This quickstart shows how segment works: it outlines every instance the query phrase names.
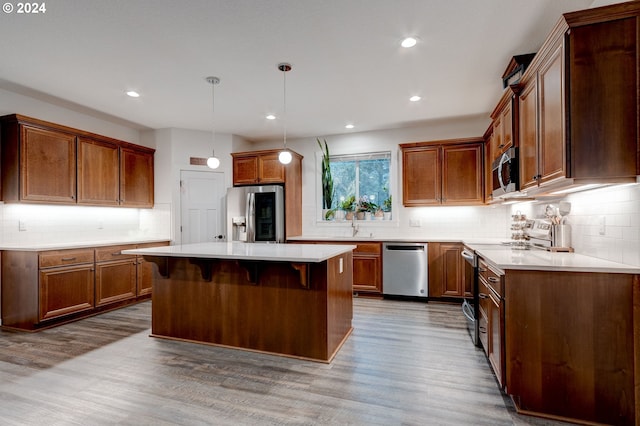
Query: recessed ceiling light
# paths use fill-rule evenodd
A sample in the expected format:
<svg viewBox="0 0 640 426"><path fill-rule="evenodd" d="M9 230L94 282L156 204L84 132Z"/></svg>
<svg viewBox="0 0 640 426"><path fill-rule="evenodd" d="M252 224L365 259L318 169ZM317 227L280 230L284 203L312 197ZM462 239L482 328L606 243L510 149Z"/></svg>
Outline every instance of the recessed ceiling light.
<svg viewBox="0 0 640 426"><path fill-rule="evenodd" d="M276 118L276 116L272 114L267 114L265 118L269 120L275 120Z"/></svg>
<svg viewBox="0 0 640 426"><path fill-rule="evenodd" d="M412 102L416 102L421 100L421 97L417 95L413 95L415 96L412 96L408 99Z"/></svg>
<svg viewBox="0 0 640 426"><path fill-rule="evenodd" d="M413 47L417 44L418 40L416 37L408 37L404 39L403 39L401 43L400 43L402 47L407 48Z"/></svg>
<svg viewBox="0 0 640 426"><path fill-rule="evenodd" d="M349 124L345 125L345 128L349 129L353 129L354 127L354 125L352 124Z"/></svg>
<svg viewBox="0 0 640 426"><path fill-rule="evenodd" d="M138 92L134 91L127 91L126 93L129 97L136 98L140 97L140 94Z"/></svg>

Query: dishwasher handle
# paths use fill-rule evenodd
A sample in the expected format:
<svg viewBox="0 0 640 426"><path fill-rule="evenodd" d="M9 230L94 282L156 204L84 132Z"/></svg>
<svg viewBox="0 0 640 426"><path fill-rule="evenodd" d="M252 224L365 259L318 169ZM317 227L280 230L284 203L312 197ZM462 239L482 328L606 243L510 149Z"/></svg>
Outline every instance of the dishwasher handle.
<svg viewBox="0 0 640 426"><path fill-rule="evenodd" d="M425 246L423 245L386 245L384 250L393 251L423 251L425 250Z"/></svg>

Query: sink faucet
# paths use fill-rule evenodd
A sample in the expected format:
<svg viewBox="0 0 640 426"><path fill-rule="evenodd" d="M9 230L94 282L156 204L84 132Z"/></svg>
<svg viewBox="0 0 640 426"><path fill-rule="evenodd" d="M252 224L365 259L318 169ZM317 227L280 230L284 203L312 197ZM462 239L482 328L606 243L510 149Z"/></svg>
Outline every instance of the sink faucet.
<svg viewBox="0 0 640 426"><path fill-rule="evenodd" d="M359 225L355 223L355 213L352 218L352 225L351 223L352 229L352 237L355 237L357 234L359 230Z"/></svg>

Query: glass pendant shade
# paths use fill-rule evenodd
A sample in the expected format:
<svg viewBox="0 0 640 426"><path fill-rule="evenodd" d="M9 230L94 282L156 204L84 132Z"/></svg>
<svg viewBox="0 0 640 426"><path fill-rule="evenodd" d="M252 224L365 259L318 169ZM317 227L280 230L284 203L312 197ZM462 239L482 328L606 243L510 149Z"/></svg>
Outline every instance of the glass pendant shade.
<svg viewBox="0 0 640 426"><path fill-rule="evenodd" d="M220 160L214 155L207 159L207 166L212 169L214 169L218 168L220 164Z"/></svg>
<svg viewBox="0 0 640 426"><path fill-rule="evenodd" d="M289 164L292 160L292 156L291 152L287 150L284 150L279 153L279 159L280 163L285 164Z"/></svg>

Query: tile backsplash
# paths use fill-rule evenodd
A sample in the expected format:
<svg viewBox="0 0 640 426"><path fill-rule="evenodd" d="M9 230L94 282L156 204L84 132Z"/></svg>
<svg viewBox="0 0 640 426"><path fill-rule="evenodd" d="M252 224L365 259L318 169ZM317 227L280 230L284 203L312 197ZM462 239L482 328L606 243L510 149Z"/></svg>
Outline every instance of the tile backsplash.
<svg viewBox="0 0 640 426"><path fill-rule="evenodd" d="M24 204L0 204L0 245L11 245L65 243L135 239L170 239L171 222L170 217L170 206L158 204L152 209L141 209L106 207L38 205Z"/></svg>
<svg viewBox="0 0 640 426"><path fill-rule="evenodd" d="M544 217L544 211L547 204L557 205L559 201L567 201L571 203L571 211L567 218L566 223L572 226L572 246L576 253L627 264L640 266L640 184L614 186L571 194L561 199L544 202L512 204L509 215L519 211L531 218L538 217Z"/></svg>

